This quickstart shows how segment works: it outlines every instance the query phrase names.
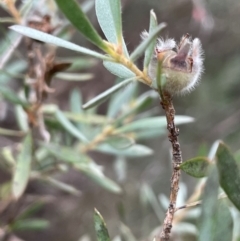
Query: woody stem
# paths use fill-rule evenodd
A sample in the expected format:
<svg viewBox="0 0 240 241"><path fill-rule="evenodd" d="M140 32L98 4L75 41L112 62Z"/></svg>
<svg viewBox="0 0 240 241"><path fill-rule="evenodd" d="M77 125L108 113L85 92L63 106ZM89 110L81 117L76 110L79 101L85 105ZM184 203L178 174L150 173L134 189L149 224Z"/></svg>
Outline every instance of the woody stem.
<svg viewBox="0 0 240 241"><path fill-rule="evenodd" d="M165 218L162 231L159 237L160 241L168 241L170 238L173 220L176 207L177 196L178 194L180 178L180 165L182 162L182 153L180 147L179 141L178 140L179 130L175 125L174 120L175 114L175 110L173 105L172 98L169 94L165 93L164 92L164 97L162 101L161 102L162 107L165 111L165 113L167 121L167 128L169 133L168 136L172 146L172 160L173 170L171 180L170 202L169 205Z"/></svg>

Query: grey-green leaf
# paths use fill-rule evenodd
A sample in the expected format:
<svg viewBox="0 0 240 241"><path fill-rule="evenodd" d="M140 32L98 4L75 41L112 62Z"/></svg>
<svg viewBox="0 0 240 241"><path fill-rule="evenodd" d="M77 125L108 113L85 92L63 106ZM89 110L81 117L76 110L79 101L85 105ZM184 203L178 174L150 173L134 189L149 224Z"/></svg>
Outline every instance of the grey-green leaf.
<svg viewBox="0 0 240 241"><path fill-rule="evenodd" d="M154 48L156 43L157 36L156 35L154 39L153 37L153 40L146 49L145 51L144 62L144 70L147 71L148 66L150 62L154 52ZM157 19L156 15L152 9L150 12L150 20L149 33L152 33L155 27L157 27Z"/></svg>
<svg viewBox="0 0 240 241"><path fill-rule="evenodd" d="M64 146L57 145L52 143L48 143L48 144L43 143L40 145L44 146L45 149L58 159L71 164L82 163L86 163L90 162L90 160L88 157L87 159L85 155L78 154L80 153L76 151L72 148Z"/></svg>
<svg viewBox="0 0 240 241"><path fill-rule="evenodd" d="M115 148L115 149L119 149L120 150L128 148L133 145L135 144L135 143L134 139L131 138L127 136L123 135L115 135L117 136L112 136L108 138L103 142L106 143Z"/></svg>
<svg viewBox="0 0 240 241"><path fill-rule="evenodd" d="M64 73L60 73L56 74L56 76L54 77L67 81L87 81L93 78L94 76L93 74L89 73L81 73L83 74L75 73L70 73L66 72Z"/></svg>
<svg viewBox="0 0 240 241"><path fill-rule="evenodd" d="M32 218L30 219L21 219L16 221L11 225L11 229L14 231L32 230L43 230L49 227L50 225L49 221L42 219L36 219Z"/></svg>
<svg viewBox="0 0 240 241"><path fill-rule="evenodd" d="M108 61L104 61L103 63L104 67L108 70L113 74L119 77L124 79L129 78L136 76L135 73L134 73L126 67L118 63L116 63Z"/></svg>
<svg viewBox="0 0 240 241"><path fill-rule="evenodd" d="M114 148L109 145L105 143L100 145L97 148L98 151L105 153L122 156L129 157L141 157L148 156L153 154L153 150L145 146L137 144L133 145L128 148L121 150Z"/></svg>
<svg viewBox="0 0 240 241"><path fill-rule="evenodd" d="M112 118L116 117L116 115L128 104L126 103L130 103L131 99L133 98L137 88L138 84L139 83L135 82L131 84L124 88L124 96L122 92L120 92L120 91L114 94L111 98L109 102L108 108L107 117Z"/></svg>
<svg viewBox="0 0 240 241"><path fill-rule="evenodd" d="M156 36L159 34L162 29L166 27L166 25L165 23L161 23L151 32L147 38L142 41L139 45L133 52L130 56L130 58L132 61L136 61L152 42L156 40Z"/></svg>
<svg viewBox="0 0 240 241"><path fill-rule="evenodd" d="M235 160L229 150L225 144L220 142L217 152L216 157L217 155L217 164L219 175L220 184L223 189L227 195L228 197L236 207L239 211L240 209L240 171Z"/></svg>
<svg viewBox="0 0 240 241"><path fill-rule="evenodd" d="M166 118L162 116L163 117L151 117L138 120L137 120L122 127L117 130L117 133L131 132L133 131L151 129L161 129L166 128ZM195 120L191 117L185 116L180 116L180 115L175 117L175 123L179 125L179 124L183 124L192 122Z"/></svg>
<svg viewBox="0 0 240 241"><path fill-rule="evenodd" d="M81 141L86 142L84 143L88 142L87 138L82 134L78 128L74 126L60 110L58 110L55 112L55 116L58 121L66 131L68 131L71 135L75 137Z"/></svg>
<svg viewBox="0 0 240 241"><path fill-rule="evenodd" d="M119 185L118 185L113 181L105 176L102 171L101 166L97 165L94 161L92 161L88 163L80 163L73 165L96 183L107 190L114 193L121 193L121 189Z"/></svg>
<svg viewBox="0 0 240 241"><path fill-rule="evenodd" d="M113 94L122 88L126 86L135 81L136 81L137 78L133 77L135 78L130 78L123 81L118 84L115 85L99 95L94 98L85 104L83 106L84 109L87 109L98 105L102 103L106 100Z"/></svg>
<svg viewBox="0 0 240 241"><path fill-rule="evenodd" d="M54 187L60 190L75 196L80 196L81 192L77 189L74 187L70 185L60 181L51 177L47 176L48 177L42 177L41 179L48 183Z"/></svg>
<svg viewBox="0 0 240 241"><path fill-rule="evenodd" d="M18 25L14 25L9 28L19 33L31 38L47 43L55 45L59 47L67 48L68 49L97 58L99 58L105 60L111 60L111 58L86 48L82 47L70 42L54 36L25 26Z"/></svg>
<svg viewBox="0 0 240 241"><path fill-rule="evenodd" d="M233 240L233 219L228 206L225 199L217 202L217 208L214 217L214 234L213 241L222 241Z"/></svg>
<svg viewBox="0 0 240 241"><path fill-rule="evenodd" d="M102 39L96 31L92 24L91 24L89 20L82 10L78 3L74 0L67 0L69 1L63 0L55 0L58 6L67 18L73 25L76 29L77 29L89 40L104 51L106 49L106 45L104 43Z"/></svg>
<svg viewBox="0 0 240 241"><path fill-rule="evenodd" d="M204 157L198 157L191 159L184 162L180 165L180 169L187 173L188 174L194 177L199 178L203 177L208 175L208 169L210 164L210 160L208 158Z"/></svg>
<svg viewBox="0 0 240 241"><path fill-rule="evenodd" d="M95 209L94 212L94 224L97 237L97 240L100 241L110 241L110 239L109 234L107 229L106 224L103 218L97 209Z"/></svg>
<svg viewBox="0 0 240 241"><path fill-rule="evenodd" d="M120 1L118 0L113 1L109 0L96 0L95 2L95 6L97 18L101 28L105 35L108 41L117 44L119 43L119 36L121 36L122 27L121 26L121 18L120 5Z"/></svg>
<svg viewBox="0 0 240 241"><path fill-rule="evenodd" d="M25 190L29 179L31 169L32 151L33 146L31 132L29 132L26 136L23 141L21 150L17 158L17 162L15 171L13 176L12 187L12 194L14 198L14 199L18 199L21 197Z"/></svg>
<svg viewBox="0 0 240 241"><path fill-rule="evenodd" d="M202 211L199 224L199 241L213 240L214 235L213 230L214 232L214 222L213 217L216 212L216 204L218 197L218 189L219 185L218 180L218 174L215 166L213 166L210 170L208 179L205 186L202 203L201 208L202 206Z"/></svg>
<svg viewBox="0 0 240 241"><path fill-rule="evenodd" d="M26 101L18 96L15 92L8 88L4 86L0 86L0 94L7 100L12 103L17 105L21 105L21 106L26 108L30 105Z"/></svg>

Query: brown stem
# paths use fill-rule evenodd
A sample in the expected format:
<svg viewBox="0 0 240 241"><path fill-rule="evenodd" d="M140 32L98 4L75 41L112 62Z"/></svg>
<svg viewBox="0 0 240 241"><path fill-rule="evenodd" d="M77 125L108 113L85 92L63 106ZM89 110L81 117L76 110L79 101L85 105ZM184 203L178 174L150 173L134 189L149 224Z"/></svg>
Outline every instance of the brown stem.
<svg viewBox="0 0 240 241"><path fill-rule="evenodd" d="M168 209L165 218L162 231L160 235L160 241L168 241L170 237L171 230L175 211L176 207L176 202L179 188L180 172L180 165L182 162L182 155L179 142L178 141L179 130L176 127L174 121L175 114L175 110L173 105L172 98L169 94L165 93L164 93L163 97L164 97L162 101L161 102L162 107L165 111L165 113L167 121L167 128L169 132L168 136L170 141L172 145L172 155L173 171L171 179L171 184L170 201Z"/></svg>

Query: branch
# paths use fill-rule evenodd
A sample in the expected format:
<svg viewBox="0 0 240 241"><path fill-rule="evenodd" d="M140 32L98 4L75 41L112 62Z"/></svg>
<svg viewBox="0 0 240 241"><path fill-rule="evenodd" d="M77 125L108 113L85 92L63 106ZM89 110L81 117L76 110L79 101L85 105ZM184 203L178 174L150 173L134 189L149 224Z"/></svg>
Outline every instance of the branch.
<svg viewBox="0 0 240 241"><path fill-rule="evenodd" d="M163 97L161 103L162 107L165 111L165 113L167 121L167 128L169 132L168 136L170 141L172 145L172 153L173 171L171 179L171 184L170 201L168 209L165 218L163 226L163 229L160 235L160 241L169 241L172 226L174 215L176 208L176 202L179 188L180 172L180 165L182 162L182 155L179 142L178 141L179 130L176 127L174 122L175 112L175 111L172 100L172 96L166 93L164 93L162 97Z"/></svg>

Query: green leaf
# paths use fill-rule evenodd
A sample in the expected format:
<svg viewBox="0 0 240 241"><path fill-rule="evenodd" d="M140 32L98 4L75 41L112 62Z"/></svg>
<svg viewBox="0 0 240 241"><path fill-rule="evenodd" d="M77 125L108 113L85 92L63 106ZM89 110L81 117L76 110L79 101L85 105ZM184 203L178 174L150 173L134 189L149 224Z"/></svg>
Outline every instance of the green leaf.
<svg viewBox="0 0 240 241"><path fill-rule="evenodd" d="M148 66L152 58L154 52L154 48L156 43L157 36L156 35L154 39L153 37L153 40L146 49L145 51L144 62L144 70L147 71ZM150 20L149 33L152 33L155 27L157 27L157 19L156 15L152 9L150 12Z"/></svg>
<svg viewBox="0 0 240 241"><path fill-rule="evenodd" d="M21 197L25 190L29 179L31 169L32 151L33 146L31 132L29 132L26 136L23 141L21 150L17 158L17 162L15 171L13 176L12 187L12 192L14 199L18 199Z"/></svg>
<svg viewBox="0 0 240 241"><path fill-rule="evenodd" d="M78 122L91 125L92 124L98 125L102 125L109 121L109 119L104 116L100 115L84 113L78 113L68 112L64 112L64 114L67 118L71 120L71 121Z"/></svg>
<svg viewBox="0 0 240 241"><path fill-rule="evenodd" d="M75 73L70 73L64 72L66 73L57 73L55 77L56 78L61 79L67 81L87 81L93 78L94 76L93 74L87 73L83 74Z"/></svg>
<svg viewBox="0 0 240 241"><path fill-rule="evenodd" d="M120 92L120 91L114 94L111 98L108 107L107 117L112 118L116 117L116 116L131 100L134 96L134 94L136 91L138 84L139 83L135 82L131 84L124 88L124 96L122 92Z"/></svg>
<svg viewBox="0 0 240 241"><path fill-rule="evenodd" d="M141 197L143 202L149 203L152 207L154 211L155 214L161 223L164 218L164 212L158 201L158 200L153 190L148 184L144 183L145 184L141 185Z"/></svg>
<svg viewBox="0 0 240 241"><path fill-rule="evenodd" d="M126 56L128 56L128 53L127 48L122 35L122 28L121 9L121 5L120 0L110 1L112 0L96 0L95 5L97 18L103 32L109 42L117 44L123 47L123 51L125 52Z"/></svg>
<svg viewBox="0 0 240 241"><path fill-rule="evenodd" d="M20 129L25 132L27 132L29 128L28 123L28 119L27 115L22 106L18 105L13 106L15 107L15 115L18 125L19 129Z"/></svg>
<svg viewBox="0 0 240 241"><path fill-rule="evenodd" d="M211 170L210 168L209 176L206 183L203 196L202 205L201 204L202 209L199 226L199 241L213 240L214 234L214 225L215 227L214 218L214 213L215 215L217 209L216 205L218 197L218 189L219 185L218 180L218 174L215 166L212 166Z"/></svg>
<svg viewBox="0 0 240 241"><path fill-rule="evenodd" d="M17 220L29 218L31 216L32 216L42 209L44 205L44 201L43 200L39 200L39 201L34 202L29 205L17 216Z"/></svg>
<svg viewBox="0 0 240 241"><path fill-rule="evenodd" d="M108 61L104 61L103 63L104 67L108 70L113 74L119 77L120 78L124 79L129 78L136 76L135 73L134 73L126 67L118 63Z"/></svg>
<svg viewBox="0 0 240 241"><path fill-rule="evenodd" d="M72 186L68 184L62 182L53 178L49 177L42 177L41 179L46 182L53 186L54 187L60 190L75 196L80 196L81 192L79 190Z"/></svg>
<svg viewBox="0 0 240 241"><path fill-rule="evenodd" d="M166 27L166 25L165 23L161 23L151 32L147 38L142 41L139 45L133 52L130 56L130 58L133 62L137 60L141 55L148 47L152 42L156 40L156 37L162 29Z"/></svg>
<svg viewBox="0 0 240 241"><path fill-rule="evenodd" d="M94 161L92 161L88 163L80 163L73 165L78 169L84 174L90 178L96 183L107 190L114 193L121 193L121 189L119 185L118 185L114 182L108 178L103 174L101 166L97 165Z"/></svg>
<svg viewBox="0 0 240 241"><path fill-rule="evenodd" d="M78 128L74 126L60 110L58 110L55 112L55 116L58 121L66 131L70 133L70 134L78 139L83 142L86 143L88 142L87 138L82 134Z"/></svg>
<svg viewBox="0 0 240 241"><path fill-rule="evenodd" d="M64 161L71 164L80 163L86 163L90 162L89 158L85 158L87 157L84 155L78 154L80 153L76 151L72 148L60 145L57 145L52 143L44 144L46 143L41 143L42 146L46 149L54 156L60 160Z"/></svg>
<svg viewBox="0 0 240 241"><path fill-rule="evenodd" d="M75 114L83 114L82 103L82 96L80 91L76 89L75 89L71 92L70 97L70 108L72 113ZM84 127L80 124L82 123L77 123L76 125L79 130L80 130Z"/></svg>
<svg viewBox="0 0 240 241"><path fill-rule="evenodd" d="M118 84L115 85L99 95L91 100L85 104L83 105L83 109L87 109L98 105L102 103L106 100L113 94L122 88L126 86L135 81L136 81L137 78L133 77L135 78L130 78L123 81Z"/></svg>
<svg viewBox="0 0 240 241"><path fill-rule="evenodd" d="M0 43L0 70L2 70L4 66L9 60L12 55L12 54L17 47L21 41L22 40L22 36L19 36L18 34L11 31L9 31Z"/></svg>
<svg viewBox="0 0 240 241"><path fill-rule="evenodd" d="M13 104L21 105L22 107L26 108L30 105L26 101L19 97L15 92L8 88L4 86L0 86L0 93L4 98L5 99Z"/></svg>
<svg viewBox="0 0 240 241"><path fill-rule="evenodd" d="M90 57L85 57L87 56L81 57L72 56L70 57L66 57L58 58L59 60L59 62L65 62L69 63L69 62L73 63L71 65L66 71L79 71L81 70L90 68L90 69L97 64L97 60Z"/></svg>
<svg viewBox="0 0 240 241"><path fill-rule="evenodd" d="M145 146L137 144L133 145L126 149L122 150L118 150L105 143L100 145L97 148L97 150L101 152L110 154L123 156L128 157L141 157L148 156L153 154L153 150Z"/></svg>
<svg viewBox="0 0 240 241"><path fill-rule="evenodd" d="M227 204L225 201L226 200L222 200L217 202L217 206L216 211L214 217L214 232L213 230L214 236L213 241L222 241L233 240L233 221L231 213Z"/></svg>
<svg viewBox="0 0 240 241"><path fill-rule="evenodd" d="M49 221L42 219L35 219L31 218L33 219L28 219L18 220L14 222L11 226L11 229L14 231L33 230L43 230L49 227L50 225Z"/></svg>
<svg viewBox="0 0 240 241"><path fill-rule="evenodd" d="M78 3L74 0L67 0L69 1L61 0L55 0L55 1L60 9L71 23L72 23L74 27L80 31L84 36L94 44L103 50L106 50L106 46L101 38L92 25L87 17L82 10Z"/></svg>
<svg viewBox="0 0 240 241"><path fill-rule="evenodd" d="M23 75L20 74L26 69L27 65L27 63L23 60L18 60L8 64L3 70L0 70L0 81L3 85L4 84L8 81L12 80L13 78L17 78Z"/></svg>
<svg viewBox="0 0 240 241"><path fill-rule="evenodd" d="M110 239L109 234L107 229L106 224L103 218L97 209L95 209L94 212L94 224L97 237L97 240L100 241L110 241Z"/></svg>
<svg viewBox="0 0 240 241"><path fill-rule="evenodd" d="M56 45L56 46L65 48L88 55L93 57L98 58L105 60L111 60L111 58L86 48L79 46L75 44L59 38L49 34L27 27L19 25L14 25L9 28L23 35L40 41L51 44Z"/></svg>
<svg viewBox="0 0 240 241"><path fill-rule="evenodd" d="M121 236L121 240L128 241L137 241L137 240L134 236L132 232L129 227L122 223L120 223L120 230Z"/></svg>
<svg viewBox="0 0 240 241"><path fill-rule="evenodd" d="M141 95L136 99L133 99L134 95L132 97L133 100L131 102L130 100L127 102L130 102L127 107L125 105L125 111L115 122L115 124L118 124L124 120L128 117L141 111L149 107L153 102L156 98L159 98L158 94L155 91L151 90L150 90ZM150 115L151 114L147 115L150 116Z"/></svg>
<svg viewBox="0 0 240 241"><path fill-rule="evenodd" d="M166 132L166 130L160 129L154 130L156 129L148 129L150 130L142 131L138 131L134 133L134 139L137 140L143 140L155 138L159 137L165 134Z"/></svg>
<svg viewBox="0 0 240 241"><path fill-rule="evenodd" d="M238 168L237 164L229 150L225 144L220 142L217 152L216 157L217 155L217 164L219 175L220 184L223 189L227 195L228 197L236 207L239 211L240 209L240 171Z"/></svg>
<svg viewBox="0 0 240 241"><path fill-rule="evenodd" d="M210 161L208 158L204 157L197 157L192 159L191 159L184 162L180 165L180 169L182 170L191 176L198 178L200 178L208 175L208 171L210 163Z"/></svg>
<svg viewBox="0 0 240 241"><path fill-rule="evenodd" d="M3 128L0 128L0 135L13 136L21 137L25 135L25 132L14 130L7 129Z"/></svg>
<svg viewBox="0 0 240 241"><path fill-rule="evenodd" d="M166 123L166 117L164 116L160 117L151 117L143 119L137 120L126 125L116 130L117 133L131 132L139 130L154 129L161 129L166 128L167 124ZM175 122L177 125L182 124L193 122L195 120L191 117L185 116L180 116L180 115L175 117Z"/></svg>
<svg viewBox="0 0 240 241"><path fill-rule="evenodd" d="M119 136L112 136L108 138L103 142L106 143L115 148L115 149L119 149L119 150L128 148L133 145L135 144L134 138L133 140L132 138L122 135L117 135Z"/></svg>

